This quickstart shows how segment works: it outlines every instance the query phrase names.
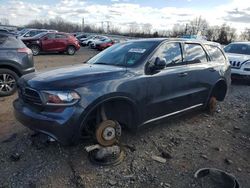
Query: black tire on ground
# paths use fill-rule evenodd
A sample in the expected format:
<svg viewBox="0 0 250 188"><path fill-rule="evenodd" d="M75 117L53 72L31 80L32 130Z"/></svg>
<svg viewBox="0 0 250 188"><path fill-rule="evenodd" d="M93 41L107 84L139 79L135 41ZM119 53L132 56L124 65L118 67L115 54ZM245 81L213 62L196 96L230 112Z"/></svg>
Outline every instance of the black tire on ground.
<svg viewBox="0 0 250 188"><path fill-rule="evenodd" d="M17 81L19 78L19 77L14 71L7 69L0 69L0 97L5 96L9 96L16 92L17 86Z"/></svg>
<svg viewBox="0 0 250 188"><path fill-rule="evenodd" d="M41 51L39 46L35 45L32 45L30 48L34 56L39 55L40 51Z"/></svg>
<svg viewBox="0 0 250 188"><path fill-rule="evenodd" d="M73 46L69 46L67 49L67 54L70 55L74 55L76 51L75 47Z"/></svg>

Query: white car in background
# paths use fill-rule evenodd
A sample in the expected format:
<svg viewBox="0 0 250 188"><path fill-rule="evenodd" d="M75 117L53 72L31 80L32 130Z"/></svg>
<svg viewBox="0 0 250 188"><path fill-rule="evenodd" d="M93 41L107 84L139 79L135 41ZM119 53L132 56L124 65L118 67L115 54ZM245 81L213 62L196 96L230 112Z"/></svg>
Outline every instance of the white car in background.
<svg viewBox="0 0 250 188"><path fill-rule="evenodd" d="M84 46L90 46L91 43L95 41L97 41L103 38L105 36L97 35L92 35L90 36L84 40L82 40L81 45Z"/></svg>
<svg viewBox="0 0 250 188"><path fill-rule="evenodd" d="M232 77L239 77L246 78L250 80L250 42L233 42L226 46L224 49L231 65L231 71Z"/></svg>

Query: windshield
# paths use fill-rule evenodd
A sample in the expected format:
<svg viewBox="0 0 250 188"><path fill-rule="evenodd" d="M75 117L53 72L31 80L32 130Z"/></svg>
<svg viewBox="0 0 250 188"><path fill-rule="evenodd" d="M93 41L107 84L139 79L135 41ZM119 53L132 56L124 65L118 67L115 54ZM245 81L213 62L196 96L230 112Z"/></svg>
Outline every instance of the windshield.
<svg viewBox="0 0 250 188"><path fill-rule="evenodd" d="M157 44L157 42L149 41L134 41L132 42L120 43L113 46L95 56L86 63L93 64L103 64L107 65L126 66L132 66L139 63L144 57L148 55Z"/></svg>
<svg viewBox="0 0 250 188"><path fill-rule="evenodd" d="M29 30L25 29L24 29L20 31L17 33L20 35L26 34L25 33Z"/></svg>
<svg viewBox="0 0 250 188"><path fill-rule="evenodd" d="M246 44L230 44L224 48L224 51L228 53L232 53L241 54L250 55L250 45Z"/></svg>

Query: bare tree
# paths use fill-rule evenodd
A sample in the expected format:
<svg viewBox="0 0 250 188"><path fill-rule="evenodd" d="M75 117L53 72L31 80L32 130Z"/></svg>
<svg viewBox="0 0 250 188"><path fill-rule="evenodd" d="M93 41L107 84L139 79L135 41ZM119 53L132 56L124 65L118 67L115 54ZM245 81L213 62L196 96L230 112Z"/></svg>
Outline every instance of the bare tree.
<svg viewBox="0 0 250 188"><path fill-rule="evenodd" d="M153 27L152 28L152 24L148 23L144 24L142 24L141 28L142 32L148 35L150 35Z"/></svg>
<svg viewBox="0 0 250 188"><path fill-rule="evenodd" d="M44 20L35 20L30 22L26 27L30 28L45 29L54 29L59 31L70 32L74 32L79 31L81 30L81 26L80 24L76 24L69 22L66 21L59 17L54 18L56 19Z"/></svg>
<svg viewBox="0 0 250 188"><path fill-rule="evenodd" d="M172 29L172 33L169 35L172 37L178 37L182 36L186 34L185 27L185 25L181 24L175 24Z"/></svg>
<svg viewBox="0 0 250 188"><path fill-rule="evenodd" d="M187 29L187 32L191 35L196 35L200 34L201 35L205 35L207 30L209 26L207 21L201 17L197 17L199 18L195 18L194 20L190 21L190 23L186 25Z"/></svg>
<svg viewBox="0 0 250 188"><path fill-rule="evenodd" d="M134 34L138 33L139 31L139 27L137 23L135 22L133 22L129 24L129 34L133 35Z"/></svg>
<svg viewBox="0 0 250 188"><path fill-rule="evenodd" d="M241 33L240 38L241 40L250 41L250 28L247 28Z"/></svg>
<svg viewBox="0 0 250 188"><path fill-rule="evenodd" d="M9 25L10 24L8 19L6 18L1 18L0 20L0 24L5 25Z"/></svg>

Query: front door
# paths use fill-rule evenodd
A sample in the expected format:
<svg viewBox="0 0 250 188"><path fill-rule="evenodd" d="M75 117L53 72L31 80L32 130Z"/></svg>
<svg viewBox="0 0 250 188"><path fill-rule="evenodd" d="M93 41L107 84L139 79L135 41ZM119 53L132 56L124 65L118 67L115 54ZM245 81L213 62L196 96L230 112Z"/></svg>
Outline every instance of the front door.
<svg viewBox="0 0 250 188"><path fill-rule="evenodd" d="M147 79L148 87L148 91L147 102L145 112L145 117L144 119L146 123L162 118L186 108L189 107L190 103L186 98L188 94L189 84L188 86L189 79L188 70L187 66L183 60L182 47L181 43L177 42L167 42L160 47L150 61L151 64L156 57L165 58L167 64L165 68L157 73L148 76Z"/></svg>
<svg viewBox="0 0 250 188"><path fill-rule="evenodd" d="M48 34L43 37L41 43L42 41L42 45L43 51L55 51L56 46L55 41L55 35L54 33L50 33Z"/></svg>

